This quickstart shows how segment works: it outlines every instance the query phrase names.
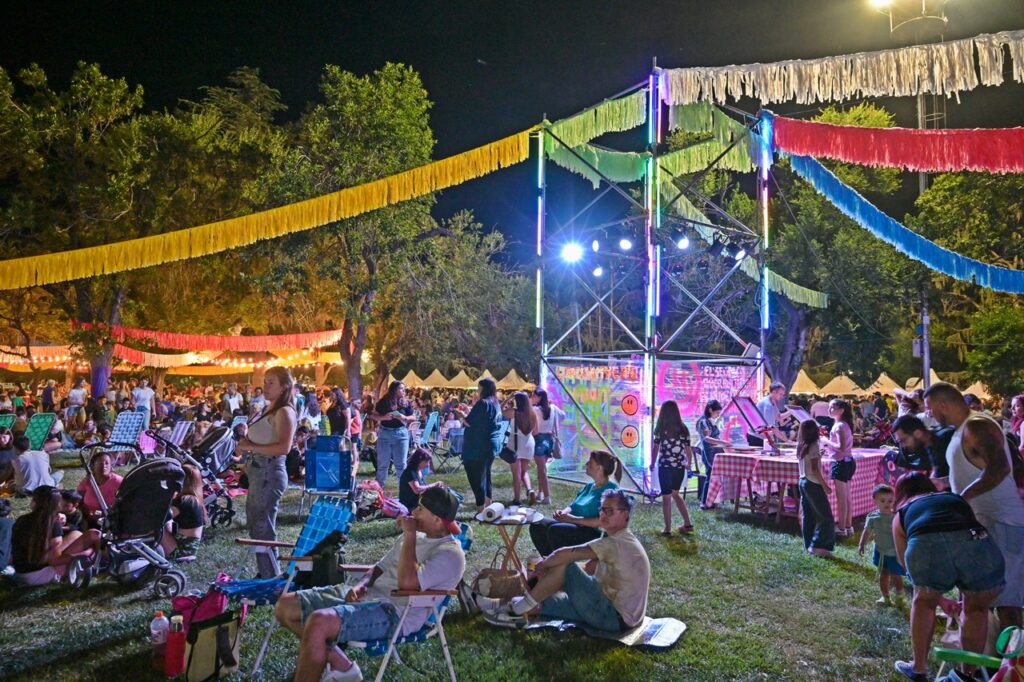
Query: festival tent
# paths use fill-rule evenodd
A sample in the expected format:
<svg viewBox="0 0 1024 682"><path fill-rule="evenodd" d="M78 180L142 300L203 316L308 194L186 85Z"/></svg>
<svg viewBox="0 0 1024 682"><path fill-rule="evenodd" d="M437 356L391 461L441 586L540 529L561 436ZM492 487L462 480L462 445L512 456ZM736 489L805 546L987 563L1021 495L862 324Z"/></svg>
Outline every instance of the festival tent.
<svg viewBox="0 0 1024 682"><path fill-rule="evenodd" d="M423 380L418 377L413 370L410 369L406 376L400 381L408 387L417 387L423 384Z"/></svg>
<svg viewBox="0 0 1024 682"><path fill-rule="evenodd" d="M437 388L446 387L449 382L436 368L427 378L419 381L417 386L425 388Z"/></svg>
<svg viewBox="0 0 1024 682"><path fill-rule="evenodd" d="M921 378L917 377L912 377L906 381L906 391L912 391L924 387ZM936 370L930 368L929 373L930 381L930 385L943 381L935 371Z"/></svg>
<svg viewBox="0 0 1024 682"><path fill-rule="evenodd" d="M820 394L825 395L860 395L865 392L859 387L846 375L838 375L831 380L820 389Z"/></svg>
<svg viewBox="0 0 1024 682"><path fill-rule="evenodd" d="M790 393L797 394L819 394L820 390L811 378L807 375L805 371L801 369L798 373L796 380L790 389Z"/></svg>
<svg viewBox="0 0 1024 682"><path fill-rule="evenodd" d="M970 393L976 396L983 401L991 400L992 398L991 394L983 383L979 381L976 381L965 389L964 389L963 393Z"/></svg>
<svg viewBox="0 0 1024 682"><path fill-rule="evenodd" d="M505 377L497 382L497 387L502 390L525 390L533 387L534 385L527 382L520 376L518 374L515 369L512 369Z"/></svg>
<svg viewBox="0 0 1024 682"><path fill-rule="evenodd" d="M485 369L481 375L477 378L477 382L485 378L494 380L497 384L497 379L492 374L489 370Z"/></svg>
<svg viewBox="0 0 1024 682"><path fill-rule="evenodd" d="M872 394L876 392L880 393L883 395L891 395L895 389L899 389L900 385L883 371L879 376L866 390L867 392Z"/></svg>
<svg viewBox="0 0 1024 682"><path fill-rule="evenodd" d="M477 382L471 379L466 372L463 369L444 386L448 388L465 389L472 389L477 387Z"/></svg>

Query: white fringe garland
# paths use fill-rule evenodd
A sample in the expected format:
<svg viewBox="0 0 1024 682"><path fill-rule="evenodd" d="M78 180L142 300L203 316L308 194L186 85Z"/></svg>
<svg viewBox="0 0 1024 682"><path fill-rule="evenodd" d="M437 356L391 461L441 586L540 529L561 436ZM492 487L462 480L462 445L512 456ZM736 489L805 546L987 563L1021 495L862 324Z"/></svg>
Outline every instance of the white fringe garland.
<svg viewBox="0 0 1024 682"><path fill-rule="evenodd" d="M789 60L776 63L670 69L660 69L660 91L665 102L671 105L688 104L704 100L723 103L729 98L751 97L763 104L793 101L803 104L841 101L854 98L889 96L914 96L924 93L953 96L981 85L993 86L1004 83L1004 46L1008 47L1012 64L1012 78L1018 82L1024 82L1024 30L1017 30L934 44L805 60Z"/></svg>

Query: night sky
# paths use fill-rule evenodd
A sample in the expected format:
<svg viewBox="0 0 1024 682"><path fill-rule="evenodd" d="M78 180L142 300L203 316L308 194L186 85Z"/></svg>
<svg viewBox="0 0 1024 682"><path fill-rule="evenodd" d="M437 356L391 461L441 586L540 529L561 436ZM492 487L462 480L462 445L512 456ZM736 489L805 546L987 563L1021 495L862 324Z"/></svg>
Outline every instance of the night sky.
<svg viewBox="0 0 1024 682"><path fill-rule="evenodd" d="M305 2L7 2L0 6L0 66L12 72L37 61L61 88L78 60L98 62L106 73L143 85L149 108L172 107L179 98L198 99L200 85L221 84L228 73L238 66L258 66L265 81L281 91L290 117L298 117L306 101L315 98L323 64L332 63L357 73L369 72L387 61L406 63L419 71L434 103L431 119L439 159L536 124L545 113L552 120L571 115L646 78L654 58L663 67L704 66L816 57L892 47L887 18L868 7L868 0L804 0L689 2L591 1ZM533 223L533 164L524 164L445 192L435 213L439 217L470 207L485 225L499 228L515 242L514 253L525 253ZM948 109L948 127L1024 126L1024 87L1012 84L965 94ZM950 39L1024 27L1024 0L952 0L947 7ZM553 220L566 219L575 203L590 200L588 187L558 171L551 174L552 189L563 200L552 202ZM915 126L911 101L882 101L896 111L901 125ZM807 107L775 105L776 112L807 112Z"/></svg>

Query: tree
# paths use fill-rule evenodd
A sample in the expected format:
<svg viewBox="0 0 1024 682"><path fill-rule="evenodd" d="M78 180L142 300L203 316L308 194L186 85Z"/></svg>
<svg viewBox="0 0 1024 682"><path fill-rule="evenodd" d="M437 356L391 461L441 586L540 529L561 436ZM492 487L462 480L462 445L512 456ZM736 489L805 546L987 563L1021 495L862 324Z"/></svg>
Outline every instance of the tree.
<svg viewBox="0 0 1024 682"><path fill-rule="evenodd" d="M983 381L994 394L1005 397L1021 393L1024 389L1024 370L1019 353L1020 341L1024 336L1024 315L1021 306L1002 302L987 306L971 316L971 336L983 340L971 346L966 355L968 370L972 377Z"/></svg>

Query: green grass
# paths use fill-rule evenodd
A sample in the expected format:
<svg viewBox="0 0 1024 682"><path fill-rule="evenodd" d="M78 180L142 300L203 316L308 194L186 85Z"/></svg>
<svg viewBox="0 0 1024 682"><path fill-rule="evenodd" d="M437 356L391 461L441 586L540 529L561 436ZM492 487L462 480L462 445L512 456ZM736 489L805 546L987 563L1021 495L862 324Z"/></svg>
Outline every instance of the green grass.
<svg viewBox="0 0 1024 682"><path fill-rule="evenodd" d="M720 682L728 680L898 680L891 662L909 656L907 614L893 609L878 610L873 603L878 595L872 565L858 556L852 539L838 549L835 561L820 560L805 554L794 521L786 519L780 527L743 512L737 518L728 511L700 512L692 504L690 512L697 530L695 536L661 538L661 505L640 505L631 525L649 552L653 572L648 615L678 617L689 629L674 649L664 652L642 651L573 633L509 631L490 627L479 618L453 612L444 620L460 680L676 680ZM148 623L157 608L169 609L169 602L152 600L147 586L133 589L102 580L79 592L62 585L22 591L0 582L0 680L82 680L161 679L149 670ZM232 540L245 534L238 516L231 529L208 531L197 562L185 567L192 588L202 588L220 570L234 566L243 554ZM404 647L401 654L408 665L389 667L388 680L446 680L440 645L435 642ZM390 546L397 534L392 522L379 520L354 524L345 560L372 563ZM284 630L275 634L261 679L290 680L298 649L297 638ZM494 529L477 525L466 573L470 577L490 562L501 541ZM269 607L252 611L243 631L242 666L252 661L271 614ZM287 492L278 524L282 539L294 539L299 530L298 491ZM511 498L509 474L496 476L496 499ZM554 484L554 498L562 504L572 496L576 486ZM355 654L365 674L375 675L379 661ZM462 472L444 478L460 490L468 489ZM518 547L527 558L532 548L525 532ZM82 474L71 468L65 486L75 485ZM28 504L18 499L14 513L24 513Z"/></svg>

